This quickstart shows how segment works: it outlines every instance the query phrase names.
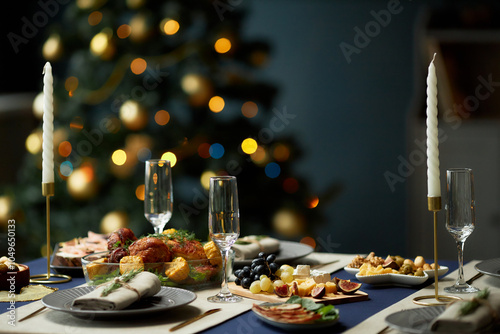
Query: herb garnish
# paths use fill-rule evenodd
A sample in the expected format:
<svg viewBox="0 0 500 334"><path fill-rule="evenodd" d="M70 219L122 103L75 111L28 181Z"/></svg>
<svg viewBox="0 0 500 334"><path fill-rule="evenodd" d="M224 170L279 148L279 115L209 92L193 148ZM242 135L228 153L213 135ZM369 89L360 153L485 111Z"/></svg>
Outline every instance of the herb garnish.
<svg viewBox="0 0 500 334"><path fill-rule="evenodd" d="M143 271L144 270L140 269L138 270L132 270L124 274L120 277L117 277L117 280L114 281L108 285L103 289L101 293L101 297L104 297L108 295L113 291L121 287L122 283L126 283L132 279L139 273Z"/></svg>
<svg viewBox="0 0 500 334"><path fill-rule="evenodd" d="M313 311L321 315L322 317L315 321L331 321L337 319L339 315L339 311L332 305L325 305L321 303L317 303L310 299L306 299L296 295L292 295L286 302L288 304L299 304L303 306L306 310Z"/></svg>
<svg viewBox="0 0 500 334"><path fill-rule="evenodd" d="M489 290L487 288L478 292L476 297L469 301L463 303L460 308L459 312L461 316L463 316L472 313L479 307L480 303L477 299L482 299L486 300L488 298L489 294Z"/></svg>

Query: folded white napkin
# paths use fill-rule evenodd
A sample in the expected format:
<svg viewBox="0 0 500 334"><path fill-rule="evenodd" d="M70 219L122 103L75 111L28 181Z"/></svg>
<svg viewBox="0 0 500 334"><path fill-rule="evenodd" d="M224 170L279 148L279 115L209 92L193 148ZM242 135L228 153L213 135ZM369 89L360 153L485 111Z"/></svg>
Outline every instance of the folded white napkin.
<svg viewBox="0 0 500 334"><path fill-rule="evenodd" d="M154 274L150 272L139 272L136 276L126 283L121 281L121 277L118 277L114 280L98 287L93 291L83 296L78 297L73 301L72 306L79 309L86 310L119 310L127 307L142 298L153 296L161 290L161 283L158 277ZM118 283L122 285L105 296L102 296L102 291L111 284Z"/></svg>
<svg viewBox="0 0 500 334"><path fill-rule="evenodd" d="M279 240L270 237L264 236L265 237L259 236L251 235L239 239L232 247L235 252L235 259L237 260L254 259L261 251L267 254L276 252L280 249L280 244Z"/></svg>
<svg viewBox="0 0 500 334"><path fill-rule="evenodd" d="M469 333L476 332L491 324L500 314L500 293L496 293L490 292L488 298L484 300L479 300L479 306L472 312L465 315L461 315L460 311L464 303L470 302L470 300L466 300L455 302L448 306L444 312L437 317L431 324L431 331L455 333L459 332L464 333Z"/></svg>

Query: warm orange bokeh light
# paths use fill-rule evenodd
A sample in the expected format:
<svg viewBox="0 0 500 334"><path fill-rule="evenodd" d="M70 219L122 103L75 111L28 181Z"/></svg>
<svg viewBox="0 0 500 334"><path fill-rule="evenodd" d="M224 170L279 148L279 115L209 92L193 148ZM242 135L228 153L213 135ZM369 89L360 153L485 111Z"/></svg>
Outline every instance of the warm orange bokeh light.
<svg viewBox="0 0 500 334"><path fill-rule="evenodd" d="M70 142L68 141L64 141L59 144L58 149L59 154L63 157L67 157L71 154L72 150L72 146Z"/></svg>
<svg viewBox="0 0 500 334"><path fill-rule="evenodd" d="M95 12L90 13L88 17L88 21L89 25L94 26L100 23L102 19L102 13L98 11L93 11Z"/></svg>
<svg viewBox="0 0 500 334"><path fill-rule="evenodd" d="M145 195L145 186L144 184L137 186L135 193L136 196L139 200L144 201Z"/></svg>
<svg viewBox="0 0 500 334"><path fill-rule="evenodd" d="M155 121L157 124L162 126L167 124L170 120L170 115L167 111L163 110L160 110L156 112L155 117Z"/></svg>
<svg viewBox="0 0 500 334"><path fill-rule="evenodd" d="M225 105L225 102L223 98L219 96L214 96L210 99L209 104L209 108L212 112L217 113L221 112L223 109Z"/></svg>
<svg viewBox="0 0 500 334"><path fill-rule="evenodd" d="M282 144L277 144L274 149L273 152L273 156L276 160L281 162L284 161L288 160L288 159L290 155L290 151L288 147L286 145Z"/></svg>
<svg viewBox="0 0 500 334"><path fill-rule="evenodd" d="M167 35L173 35L178 32L178 31L180 27L179 23L175 20L171 19L167 21L166 21L164 25L163 26L163 32Z"/></svg>
<svg viewBox="0 0 500 334"><path fill-rule="evenodd" d="M146 70L147 66L147 62L142 58L137 58L133 60L130 65L130 68L133 73L137 75L141 74Z"/></svg>
<svg viewBox="0 0 500 334"><path fill-rule="evenodd" d="M203 158L206 159L210 158L210 155L209 150L211 145L207 143L203 143L198 146L198 155Z"/></svg>
<svg viewBox="0 0 500 334"><path fill-rule="evenodd" d="M231 43L229 39L225 38L221 38L217 40L214 46L216 52L221 53L221 54L224 53L228 52L231 48Z"/></svg>
<svg viewBox="0 0 500 334"><path fill-rule="evenodd" d="M256 103L252 101L246 101L242 106L241 111L244 116L248 118L252 118L256 116L258 112L258 107Z"/></svg>
<svg viewBox="0 0 500 334"><path fill-rule="evenodd" d="M70 93L76 90L78 86L79 82L78 78L77 78L73 76L69 76L65 81L65 89Z"/></svg>
<svg viewBox="0 0 500 334"><path fill-rule="evenodd" d="M119 26L117 30L117 34L118 38L123 39L124 39L130 36L131 32L131 27L127 24L123 24Z"/></svg>
<svg viewBox="0 0 500 334"><path fill-rule="evenodd" d="M316 196L314 196L308 200L307 205L308 208L312 209L317 207L319 203L319 198Z"/></svg>
<svg viewBox="0 0 500 334"><path fill-rule="evenodd" d="M311 237L306 236L300 240L300 243L305 244L310 246L314 249L316 248L316 244L315 240Z"/></svg>

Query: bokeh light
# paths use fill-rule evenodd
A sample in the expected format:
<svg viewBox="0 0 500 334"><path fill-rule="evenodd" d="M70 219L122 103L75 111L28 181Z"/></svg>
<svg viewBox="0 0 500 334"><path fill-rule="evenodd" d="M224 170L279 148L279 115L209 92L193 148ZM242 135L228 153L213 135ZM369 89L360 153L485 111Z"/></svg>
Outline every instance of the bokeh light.
<svg viewBox="0 0 500 334"><path fill-rule="evenodd" d="M252 154L251 155L251 159L256 163L264 163L262 162L266 161L267 155L266 151L263 146L258 146L258 147L254 153Z"/></svg>
<svg viewBox="0 0 500 334"><path fill-rule="evenodd" d="M252 118L256 116L258 112L258 107L256 103L252 101L248 101L244 103L241 108L242 115L248 118Z"/></svg>
<svg viewBox="0 0 500 334"><path fill-rule="evenodd" d="M165 152L161 157L162 160L166 160L170 161L171 168L175 166L177 162L177 158L175 154L172 152Z"/></svg>
<svg viewBox="0 0 500 334"><path fill-rule="evenodd" d="M300 243L305 244L311 246L314 250L316 247L316 242L312 237L306 236L300 240Z"/></svg>
<svg viewBox="0 0 500 334"><path fill-rule="evenodd" d="M221 112L224 108L225 104L225 102L223 98L219 96L214 96L210 99L209 104L209 108L212 112L217 113Z"/></svg>
<svg viewBox="0 0 500 334"><path fill-rule="evenodd" d="M247 154L251 154L255 153L258 147L258 145L254 138L248 138L244 140L243 141L241 145L242 151Z"/></svg>
<svg viewBox="0 0 500 334"><path fill-rule="evenodd" d="M288 177L290 178L286 178L283 182L283 188L285 192L292 194L297 192L299 188L299 184L297 180L294 178L292 177Z"/></svg>
<svg viewBox="0 0 500 334"><path fill-rule="evenodd" d="M186 74L181 80L181 86L184 91L188 94L193 94L198 92L201 88L201 78L199 75L195 74Z"/></svg>
<svg viewBox="0 0 500 334"><path fill-rule="evenodd" d="M44 95L43 91L38 94L37 95L33 101L32 110L33 108L33 113L36 118L41 119L43 118L43 103Z"/></svg>
<svg viewBox="0 0 500 334"><path fill-rule="evenodd" d="M82 117L78 116L77 116L73 118L73 119L70 123L70 129L78 131L80 131L84 128L83 127L84 122Z"/></svg>
<svg viewBox="0 0 500 334"><path fill-rule="evenodd" d="M103 16L101 12L99 11L94 11L88 15L88 21L89 25L94 26L100 23L102 19Z"/></svg>
<svg viewBox="0 0 500 334"><path fill-rule="evenodd" d="M141 74L146 70L147 66L147 62L142 58L137 58L133 60L130 65L130 68L133 73L137 75Z"/></svg>
<svg viewBox="0 0 500 334"><path fill-rule="evenodd" d="M225 38L219 38L215 43L214 47L216 51L217 52L222 54L228 52L231 48L231 43L229 39Z"/></svg>
<svg viewBox="0 0 500 334"><path fill-rule="evenodd" d="M130 25L126 24L121 24L117 29L117 34L118 38L123 39L124 39L130 36L131 32L131 28Z"/></svg>
<svg viewBox="0 0 500 334"><path fill-rule="evenodd" d="M58 147L58 153L63 157L67 157L71 154L72 150L72 146L70 142L68 141L64 141L60 143Z"/></svg>
<svg viewBox="0 0 500 334"><path fill-rule="evenodd" d="M277 163L271 162L272 163L268 163L265 168L265 174L270 178L275 178L279 176L281 172L281 168L280 167Z"/></svg>
<svg viewBox="0 0 500 334"><path fill-rule="evenodd" d="M120 166L124 165L127 160L127 155L125 151L121 149L117 149L119 150L114 151L111 158L112 161L115 165Z"/></svg>
<svg viewBox="0 0 500 334"><path fill-rule="evenodd" d="M42 133L39 131L38 131L31 133L27 138L25 144L27 151L31 153L32 154L36 154L40 152L42 148Z"/></svg>
<svg viewBox="0 0 500 334"><path fill-rule="evenodd" d="M308 208L312 209L317 207L319 203L319 198L317 196L313 196L307 200L307 204L306 204Z"/></svg>
<svg viewBox="0 0 500 334"><path fill-rule="evenodd" d="M224 147L220 144L219 143L215 143L211 145L209 151L211 157L215 159L219 159L224 155L225 151Z"/></svg>
<svg viewBox="0 0 500 334"><path fill-rule="evenodd" d="M167 124L170 120L170 114L165 110L160 110L156 112L155 117L155 122L159 125L163 126Z"/></svg>
<svg viewBox="0 0 500 334"><path fill-rule="evenodd" d="M72 174L74 168L73 167L72 163L69 161L63 161L60 166L59 171L63 176L68 177Z"/></svg>
<svg viewBox="0 0 500 334"><path fill-rule="evenodd" d="M205 159L210 158L210 151L209 153L210 147L211 145L208 143L203 143L199 145L197 150L200 157Z"/></svg>
<svg viewBox="0 0 500 334"><path fill-rule="evenodd" d="M145 185L143 184L141 185L140 185L136 188L135 193L136 196L138 200L144 201L145 195Z"/></svg>
<svg viewBox="0 0 500 334"><path fill-rule="evenodd" d="M273 151L273 155L274 159L281 162L284 161L288 160L290 155L290 150L286 145L282 144L278 144L274 147Z"/></svg>
<svg viewBox="0 0 500 334"><path fill-rule="evenodd" d="M93 37L90 43L90 50L93 55L98 56L103 59L109 59L112 55L114 53L114 49L111 43L111 39L113 32L109 27L104 29Z"/></svg>
<svg viewBox="0 0 500 334"><path fill-rule="evenodd" d="M203 188L207 190L209 189L210 178L216 176L216 174L212 171L204 171L201 176L200 178L200 182Z"/></svg>
<svg viewBox="0 0 500 334"><path fill-rule="evenodd" d="M167 19L163 25L162 29L165 34L168 35L173 35L178 32L178 31L180 27L179 23L175 20L171 19Z"/></svg>
<svg viewBox="0 0 500 334"><path fill-rule="evenodd" d="M65 88L69 93L71 97L73 93L77 88L79 83L79 79L73 76L69 76L65 81Z"/></svg>

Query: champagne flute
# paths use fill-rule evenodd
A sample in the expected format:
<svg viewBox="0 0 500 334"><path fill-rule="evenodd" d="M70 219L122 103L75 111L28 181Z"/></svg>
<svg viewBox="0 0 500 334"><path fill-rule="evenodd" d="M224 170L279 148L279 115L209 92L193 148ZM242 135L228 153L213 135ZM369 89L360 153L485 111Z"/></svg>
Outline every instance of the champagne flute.
<svg viewBox="0 0 500 334"><path fill-rule="evenodd" d="M208 301L221 303L238 302L242 300L242 298L234 295L229 291L227 281L227 266L230 249L237 239L240 232L240 216L238 199L237 182L236 177L232 176L219 176L210 178L209 195L209 233L211 238L221 251L223 267L223 278L221 290L218 294L207 298Z"/></svg>
<svg viewBox="0 0 500 334"><path fill-rule="evenodd" d="M145 162L145 186L144 211L146 219L153 225L155 233L158 234L162 232L165 226L172 216L173 206L173 200L172 185L170 161L158 159L152 159Z"/></svg>
<svg viewBox="0 0 500 334"><path fill-rule="evenodd" d="M458 260L459 264L458 273L458 278L454 285L445 288L444 290L449 293L472 293L480 290L466 283L463 271L463 258L464 244L466 239L473 231L475 227L475 212L474 185L472 169L466 168L447 169L447 191L448 197L446 205L446 227L448 231L454 238L456 242L458 250Z"/></svg>

